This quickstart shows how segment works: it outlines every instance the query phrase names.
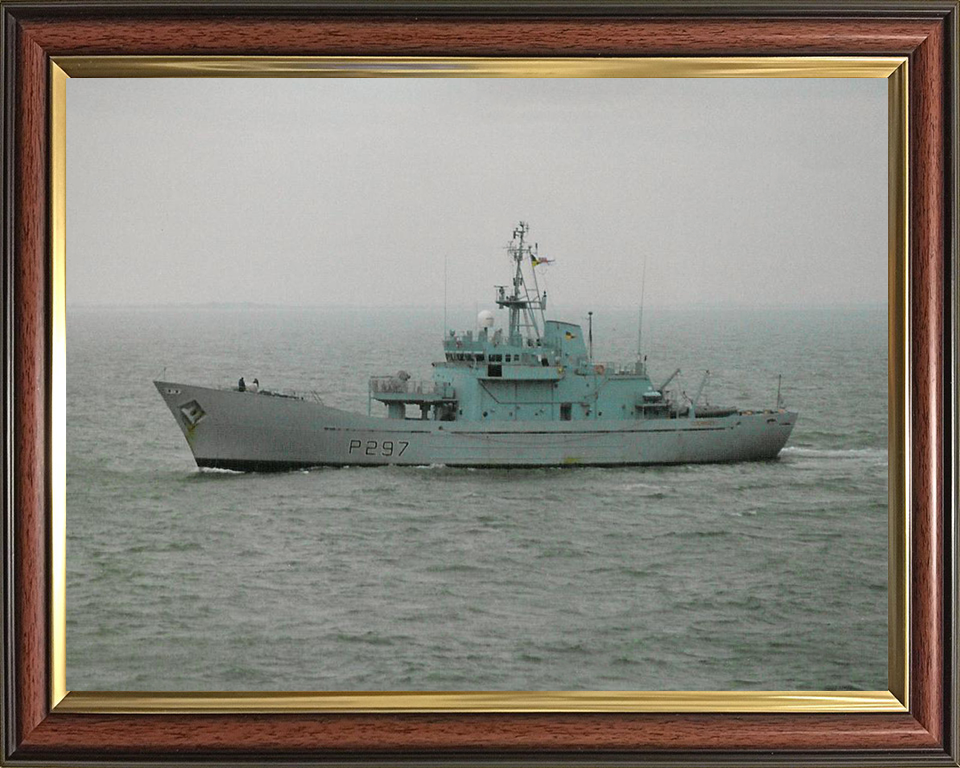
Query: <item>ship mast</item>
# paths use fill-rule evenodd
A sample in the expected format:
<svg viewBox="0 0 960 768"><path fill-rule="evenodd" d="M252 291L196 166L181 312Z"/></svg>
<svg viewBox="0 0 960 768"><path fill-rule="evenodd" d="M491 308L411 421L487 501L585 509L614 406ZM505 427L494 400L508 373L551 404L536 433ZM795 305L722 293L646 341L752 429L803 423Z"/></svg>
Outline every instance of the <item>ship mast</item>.
<svg viewBox="0 0 960 768"><path fill-rule="evenodd" d="M509 311L509 339L511 344L521 345L524 337L533 342L539 341L545 318L546 296L539 291L534 261L537 257L537 247L525 243L525 237L529 231L529 225L521 220L513 233L513 239L507 247L508 253L516 266L512 283L512 293L507 294L505 286L497 286L497 294L496 303L502 308L506 307ZM530 259L533 287L528 286L524 277L523 264L526 259Z"/></svg>
<svg viewBox="0 0 960 768"><path fill-rule="evenodd" d="M646 366L643 358L642 347L643 311L644 306L645 284L645 280L647 261L646 255L644 255L642 276L641 281L641 292L639 308L637 360L635 368L636 373L646 375Z"/></svg>

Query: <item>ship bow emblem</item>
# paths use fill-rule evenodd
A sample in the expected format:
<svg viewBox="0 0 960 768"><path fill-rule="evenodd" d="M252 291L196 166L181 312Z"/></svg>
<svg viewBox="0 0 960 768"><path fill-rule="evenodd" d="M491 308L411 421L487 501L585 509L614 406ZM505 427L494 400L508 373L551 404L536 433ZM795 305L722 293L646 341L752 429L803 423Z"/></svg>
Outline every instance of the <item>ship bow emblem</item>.
<svg viewBox="0 0 960 768"><path fill-rule="evenodd" d="M193 400L181 406L180 411L184 419L190 426L194 426L202 420L206 414L197 401Z"/></svg>

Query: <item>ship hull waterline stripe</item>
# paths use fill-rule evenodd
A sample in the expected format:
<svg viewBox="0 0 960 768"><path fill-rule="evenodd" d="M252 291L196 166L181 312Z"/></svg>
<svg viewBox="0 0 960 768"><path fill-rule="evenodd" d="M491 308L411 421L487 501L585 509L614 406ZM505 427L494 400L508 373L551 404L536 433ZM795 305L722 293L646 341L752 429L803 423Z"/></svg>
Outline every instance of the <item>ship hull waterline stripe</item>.
<svg viewBox="0 0 960 768"><path fill-rule="evenodd" d="M520 469L524 470L550 468L576 469L657 466L677 466L687 464L723 464L753 462L778 462L780 457L762 457L754 459L733 459L722 461L630 462L584 463L572 462L516 464L492 463L488 464L466 463L448 463L433 465L426 465L418 463L403 464L334 462L267 461L253 460L194 459L201 469L217 469L241 472L284 472L328 468L366 468L434 466L455 469Z"/></svg>

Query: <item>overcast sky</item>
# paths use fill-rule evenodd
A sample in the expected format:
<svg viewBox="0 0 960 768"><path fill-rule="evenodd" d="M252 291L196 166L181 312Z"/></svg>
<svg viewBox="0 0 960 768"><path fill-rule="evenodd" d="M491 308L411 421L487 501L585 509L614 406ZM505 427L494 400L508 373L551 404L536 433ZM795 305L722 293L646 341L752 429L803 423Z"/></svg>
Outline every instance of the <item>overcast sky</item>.
<svg viewBox="0 0 960 768"><path fill-rule="evenodd" d="M541 253L557 263L542 269L554 305L636 305L643 259L647 258L647 306L873 304L886 302L886 81L879 79L69 79L67 86L67 293L69 305L246 302L291 305L442 305L446 258L450 306L492 305L493 284L509 282L510 268L504 248L518 219L528 220Z"/></svg>

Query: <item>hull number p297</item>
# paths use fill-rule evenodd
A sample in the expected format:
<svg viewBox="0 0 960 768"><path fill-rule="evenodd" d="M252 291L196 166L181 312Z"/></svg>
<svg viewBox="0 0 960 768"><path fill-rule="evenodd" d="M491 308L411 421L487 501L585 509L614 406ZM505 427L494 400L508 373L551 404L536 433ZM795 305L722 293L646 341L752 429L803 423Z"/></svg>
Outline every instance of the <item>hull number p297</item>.
<svg viewBox="0 0 960 768"><path fill-rule="evenodd" d="M381 456L388 457L396 455L397 457L402 456L409 445L408 441L393 441L387 440L383 441L371 440L364 441L358 440L351 440L348 449L350 455L355 453L370 456Z"/></svg>

